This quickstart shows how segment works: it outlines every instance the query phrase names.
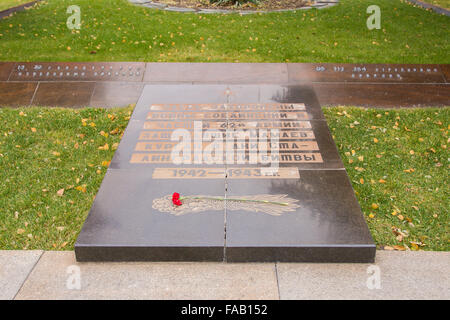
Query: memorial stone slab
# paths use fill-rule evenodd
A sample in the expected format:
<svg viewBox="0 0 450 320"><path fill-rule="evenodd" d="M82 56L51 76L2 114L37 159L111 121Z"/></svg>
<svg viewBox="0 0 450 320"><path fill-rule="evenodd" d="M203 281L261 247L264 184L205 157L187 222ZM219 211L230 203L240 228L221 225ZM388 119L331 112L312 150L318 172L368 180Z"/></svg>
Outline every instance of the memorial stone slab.
<svg viewBox="0 0 450 320"><path fill-rule="evenodd" d="M226 84L237 83L286 83L288 79L287 68L286 64L276 63L147 63L146 72L144 79L145 82L153 82L162 83L166 82L193 83L222 83Z"/></svg>
<svg viewBox="0 0 450 320"><path fill-rule="evenodd" d="M102 185L75 245L75 252L78 261L223 261L224 241L224 210L201 211L193 215L170 211L173 205L171 200L172 193L176 191L182 194L192 194L193 189L210 196L225 196L225 186L224 179L212 180L184 179L182 183L175 179L153 179L154 171L151 167L146 170L108 170ZM155 199L160 199L160 203L155 205Z"/></svg>
<svg viewBox="0 0 450 320"><path fill-rule="evenodd" d="M370 262L374 259L375 247L313 90L312 86L231 85L146 85L81 232L75 246L78 261L270 261ZM180 198L172 199L173 192L180 193ZM181 149L183 156L176 161Z"/></svg>
<svg viewBox="0 0 450 320"><path fill-rule="evenodd" d="M0 62L0 81L7 81L12 71L12 68L14 64L9 62Z"/></svg>
<svg viewBox="0 0 450 320"><path fill-rule="evenodd" d="M42 106L72 107L85 107L90 105L91 97L96 83L90 82L40 82L33 100L33 105Z"/></svg>
<svg viewBox="0 0 450 320"><path fill-rule="evenodd" d="M394 85L381 83L372 83L368 84L356 83L314 83L312 85L322 106L336 105L350 105L372 107L385 107L389 108L410 107L414 106L418 107L429 106L448 106L450 103L450 92L448 84L411 84L399 83Z"/></svg>
<svg viewBox="0 0 450 320"><path fill-rule="evenodd" d="M225 166L221 164L208 165L192 164L174 165L170 156L173 143L170 139L173 131L178 128L190 128L192 123L189 117L174 121L163 116L187 113L194 106L199 106L199 115L210 106L223 105L226 101L226 87L213 85L202 87L190 86L146 86L133 113L122 140L116 152L106 176L75 246L78 261L223 261L225 233L225 202L215 202L211 208L206 205L194 207L195 215L185 214L184 209L188 204L177 209L172 202L172 194L176 192L182 195L193 195L194 191L204 196L225 198ZM206 105L199 103L205 101L214 103Z"/></svg>
<svg viewBox="0 0 450 320"><path fill-rule="evenodd" d="M450 83L450 64L442 64L444 65L440 65L445 78L447 83Z"/></svg>
<svg viewBox="0 0 450 320"><path fill-rule="evenodd" d="M283 206L272 205L272 210L261 210L258 206L244 210L232 201L227 201L226 219L227 224L225 257L228 262L248 262L253 261L264 262L275 261L298 262L372 262L375 255L375 247L345 170L299 170L298 176L290 178L252 181L227 180L227 199L249 197L253 195L272 195L271 201L295 201L295 207L285 211Z"/></svg>
<svg viewBox="0 0 450 320"><path fill-rule="evenodd" d="M91 99L91 106L96 107L114 107L121 107L126 106L130 104L136 104L142 92L144 85L141 83L131 82L97 82Z"/></svg>
<svg viewBox="0 0 450 320"><path fill-rule="evenodd" d="M0 82L0 106L9 106L13 107L28 106L31 102L37 86L37 83L33 82L24 83L8 82Z"/></svg>

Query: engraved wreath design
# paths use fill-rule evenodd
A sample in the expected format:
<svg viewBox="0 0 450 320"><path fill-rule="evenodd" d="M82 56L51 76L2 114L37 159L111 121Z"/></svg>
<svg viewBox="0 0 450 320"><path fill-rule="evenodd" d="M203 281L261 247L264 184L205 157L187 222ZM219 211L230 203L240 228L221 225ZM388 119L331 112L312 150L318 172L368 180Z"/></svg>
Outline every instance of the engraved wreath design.
<svg viewBox="0 0 450 320"><path fill-rule="evenodd" d="M168 195L163 197L154 199L152 205L153 209L178 216L190 213L195 213L213 210L218 211L226 209L232 211L243 210L253 212L259 212L275 216L279 216L284 213L293 211L300 206L297 204L298 200L290 198L286 195L273 195L263 194L261 195L252 195L242 196L242 200L234 199L228 199L230 200L201 195L196 195L184 198L182 206L176 206L173 204L172 195ZM279 203L283 203L283 205L279 205Z"/></svg>

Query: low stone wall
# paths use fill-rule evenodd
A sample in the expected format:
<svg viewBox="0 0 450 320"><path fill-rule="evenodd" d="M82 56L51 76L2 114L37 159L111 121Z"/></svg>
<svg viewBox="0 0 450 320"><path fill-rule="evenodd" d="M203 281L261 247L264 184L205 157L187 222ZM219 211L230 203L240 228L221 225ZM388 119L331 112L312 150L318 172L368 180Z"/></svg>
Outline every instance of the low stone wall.
<svg viewBox="0 0 450 320"><path fill-rule="evenodd" d="M0 11L0 19L4 18L11 15L16 12L25 10L25 9L30 7L34 5L41 0L34 0L36 1L31 1L27 3L14 7L6 9L7 10Z"/></svg>
<svg viewBox="0 0 450 320"><path fill-rule="evenodd" d="M340 0L322 0L315 1L311 5L298 8L287 9L267 10L237 10L213 8L195 8L181 7L171 6L167 4L162 3L158 3L147 0L129 0L129 2L140 5L150 8L176 12L185 12L207 14L213 13L220 14L236 13L243 14L251 14L265 12L280 12L313 9L311 8L322 9L327 8L336 5Z"/></svg>

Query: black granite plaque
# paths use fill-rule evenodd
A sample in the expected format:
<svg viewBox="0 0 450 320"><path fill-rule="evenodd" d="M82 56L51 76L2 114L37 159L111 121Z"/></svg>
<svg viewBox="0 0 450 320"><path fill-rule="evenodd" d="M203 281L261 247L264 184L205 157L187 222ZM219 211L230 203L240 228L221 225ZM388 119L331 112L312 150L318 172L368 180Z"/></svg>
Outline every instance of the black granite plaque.
<svg viewBox="0 0 450 320"><path fill-rule="evenodd" d="M375 254L375 247L345 170L299 170L299 179L280 179L241 182L234 180L227 181L227 198L242 198L254 196L273 195L272 201L284 202L287 198L295 200L295 207L291 208L279 205L272 205L273 212L262 209L257 205L246 210L239 207L239 203L228 201L226 216L227 225L226 242L226 260L231 262L268 261L305 262L368 262L373 261Z"/></svg>
<svg viewBox="0 0 450 320"><path fill-rule="evenodd" d="M369 262L374 260L375 247L331 136L314 91L310 86L228 85L146 85L75 246L78 261L291 261L340 262ZM171 199L173 192L180 193L181 206ZM175 159L181 145L184 157Z"/></svg>
<svg viewBox="0 0 450 320"><path fill-rule="evenodd" d="M220 196L225 196L225 179L204 180L192 179L185 179L181 182L177 180L167 179L152 179L153 169L151 168L137 170L108 170L102 185L75 245L76 256L78 261L222 261L223 257L225 233L224 228L224 210L201 211L194 214L179 214L175 212L164 212L165 208L171 209L172 204L170 200L162 203L162 208L155 206L153 202L157 199L163 199L175 192L186 195L195 190L203 195Z"/></svg>

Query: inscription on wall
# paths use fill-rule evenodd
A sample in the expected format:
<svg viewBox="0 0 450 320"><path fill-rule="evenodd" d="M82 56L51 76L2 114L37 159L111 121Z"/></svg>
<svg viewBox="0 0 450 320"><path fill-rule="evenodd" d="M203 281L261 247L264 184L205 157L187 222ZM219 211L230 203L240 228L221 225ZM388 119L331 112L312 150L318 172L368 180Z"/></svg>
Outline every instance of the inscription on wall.
<svg viewBox="0 0 450 320"><path fill-rule="evenodd" d="M143 75L145 71L145 63L17 63L14 68L10 78L13 81L128 81L132 82L137 81L142 81Z"/></svg>
<svg viewBox="0 0 450 320"><path fill-rule="evenodd" d="M292 72L292 80L314 81L323 82L394 82L421 83L444 83L445 81L439 65L425 64L427 65L401 64L310 64L308 68L308 72L301 71L307 67L304 65L298 65L299 72ZM294 70L297 67L293 66Z"/></svg>
<svg viewBox="0 0 450 320"><path fill-rule="evenodd" d="M411 83L449 83L445 76L448 69L447 65L429 64L343 64L293 63L288 65L289 82L340 82ZM53 62L32 63L28 62L18 63L3 63L0 67L0 80L5 81L116 81L134 82L138 81L153 82L151 81L161 82L158 72L152 74L152 67L142 62L66 62L57 63ZM164 82L192 82L187 79L181 79L175 73L173 77L165 75ZM215 73L214 66L212 65L206 68L213 68L207 73ZM243 83L247 83L245 77L240 77ZM217 73L217 80L222 76ZM248 74L249 78L256 75Z"/></svg>

